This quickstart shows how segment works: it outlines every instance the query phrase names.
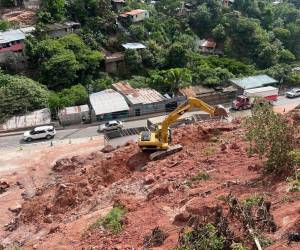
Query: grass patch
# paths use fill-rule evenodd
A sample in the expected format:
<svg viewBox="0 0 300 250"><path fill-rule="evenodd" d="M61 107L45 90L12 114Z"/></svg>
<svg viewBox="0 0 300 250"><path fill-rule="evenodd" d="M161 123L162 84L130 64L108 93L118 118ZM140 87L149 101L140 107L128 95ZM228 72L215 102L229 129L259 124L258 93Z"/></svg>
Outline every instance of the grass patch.
<svg viewBox="0 0 300 250"><path fill-rule="evenodd" d="M198 174L190 178L190 181L194 182L196 181L209 180L210 178L210 177L209 173L208 173L204 171L199 171Z"/></svg>
<svg viewBox="0 0 300 250"><path fill-rule="evenodd" d="M247 250L247 248L241 243L235 243L231 245L231 249L234 250Z"/></svg>
<svg viewBox="0 0 300 250"><path fill-rule="evenodd" d="M287 180L290 185L289 192L296 192L300 191L300 171L297 171L295 175L295 177L291 177L287 178Z"/></svg>
<svg viewBox="0 0 300 250"><path fill-rule="evenodd" d="M217 229L211 224L205 224L207 225L200 226L196 228L191 231L185 233L180 237L179 242L179 248L176 249L179 249L183 250L190 249L205 249L222 250L224 249L225 239L224 237L218 235Z"/></svg>
<svg viewBox="0 0 300 250"><path fill-rule="evenodd" d="M209 147L208 147L202 150L202 155L206 157L212 156L213 155L217 152L216 147L211 146Z"/></svg>
<svg viewBox="0 0 300 250"><path fill-rule="evenodd" d="M262 197L261 195L254 194L253 196L249 197L242 201L242 204L247 207L252 207L258 205L259 205L260 201L261 201Z"/></svg>
<svg viewBox="0 0 300 250"><path fill-rule="evenodd" d="M102 227L103 227L107 230L111 231L113 234L117 234L121 232L123 227L122 222L122 218L125 213L125 211L123 208L117 207L112 208L105 218L99 218L95 223L90 226L91 229L96 229Z"/></svg>
<svg viewBox="0 0 300 250"><path fill-rule="evenodd" d="M225 202L227 201L227 198L223 195L219 195L221 196L216 197L217 200Z"/></svg>

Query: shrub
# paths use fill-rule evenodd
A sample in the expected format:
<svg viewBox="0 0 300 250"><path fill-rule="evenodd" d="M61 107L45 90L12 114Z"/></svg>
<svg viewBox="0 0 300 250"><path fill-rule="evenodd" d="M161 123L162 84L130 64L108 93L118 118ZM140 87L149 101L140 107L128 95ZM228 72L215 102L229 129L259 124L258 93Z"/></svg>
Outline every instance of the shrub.
<svg viewBox="0 0 300 250"><path fill-rule="evenodd" d="M92 224L90 228L93 229L94 229L98 228L102 226L106 229L110 231L114 234L117 234L121 232L122 230L123 225L122 224L122 218L125 213L124 209L123 209L119 207L114 207L107 215L105 218L101 218L97 220L94 224Z"/></svg>
<svg viewBox="0 0 300 250"><path fill-rule="evenodd" d="M293 149L294 145L294 137L293 128L283 116L274 113L271 106L265 101L261 100L252 110L252 117L248 117L245 122L245 126L247 130L246 134L246 138L250 143L250 147L249 152L256 152L261 158L266 157L265 169L270 172L281 173L292 170L294 166L294 162L290 153Z"/></svg>
<svg viewBox="0 0 300 250"><path fill-rule="evenodd" d="M192 177L191 176L191 181L197 181L206 180L210 179L210 177L209 173L208 173L204 171L199 171L197 175Z"/></svg>
<svg viewBox="0 0 300 250"><path fill-rule="evenodd" d="M252 207L258 205L259 205L260 202L262 198L262 196L255 194L253 196L249 197L242 201L244 202L241 203L247 207Z"/></svg>
<svg viewBox="0 0 300 250"><path fill-rule="evenodd" d="M180 243L180 248L178 249L187 249L208 250L220 250L224 249L224 245L225 241L224 237L220 236L218 236L217 229L211 224L205 224L207 225L200 226L196 228L189 232L183 234L179 241Z"/></svg>

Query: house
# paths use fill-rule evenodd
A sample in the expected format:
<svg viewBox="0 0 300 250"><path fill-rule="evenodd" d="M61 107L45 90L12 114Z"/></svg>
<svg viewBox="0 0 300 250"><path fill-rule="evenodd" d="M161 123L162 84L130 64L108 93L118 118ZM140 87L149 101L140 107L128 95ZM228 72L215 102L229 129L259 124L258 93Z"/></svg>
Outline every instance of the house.
<svg viewBox="0 0 300 250"><path fill-rule="evenodd" d="M127 44L122 44L122 46L125 50L130 49L134 49L132 50L139 49L144 49L147 47L141 43L125 43Z"/></svg>
<svg viewBox="0 0 300 250"><path fill-rule="evenodd" d="M6 59L7 59L9 54L12 53L22 53L24 48L24 41L26 37L26 36L31 35L29 34L35 30L35 28L33 27L25 27L27 28L23 28L14 30L10 30L2 32L0 32L0 63L5 63Z"/></svg>
<svg viewBox="0 0 300 250"><path fill-rule="evenodd" d="M300 74L300 67L296 67L292 69L292 71L298 74Z"/></svg>
<svg viewBox="0 0 300 250"><path fill-rule="evenodd" d="M39 9L40 5L40 0L23 0L23 4L26 9L30 9L35 10Z"/></svg>
<svg viewBox="0 0 300 250"><path fill-rule="evenodd" d="M243 94L244 90L268 86L274 86L278 84L278 81L274 79L267 75L255 75L257 76L253 76L236 79L230 79L230 81L233 85L235 87L238 89L238 94Z"/></svg>
<svg viewBox="0 0 300 250"><path fill-rule="evenodd" d="M121 94L116 91L112 89L106 89L106 90L91 94L89 97L90 103L92 108L91 117L93 121L98 120L96 121L101 121L115 119L120 119L126 117L128 117L129 113L129 107L125 99Z"/></svg>
<svg viewBox="0 0 300 250"><path fill-rule="evenodd" d="M207 103L211 105L216 105L220 103L225 103L230 102L235 98L237 93L237 89L236 88L232 86L224 87L219 90L218 91L212 88L208 88L201 85L194 85L196 86L191 86L187 88L181 89L179 91L180 94L187 97L194 97L198 98Z"/></svg>
<svg viewBox="0 0 300 250"><path fill-rule="evenodd" d="M112 9L115 11L119 12L124 6L126 2L124 1L126 0L112 0L111 3L112 5Z"/></svg>
<svg viewBox="0 0 300 250"><path fill-rule="evenodd" d="M224 45L222 43L218 43L212 38L208 38L199 41L199 46L200 52L204 53L205 54L216 54L220 55L224 54Z"/></svg>
<svg viewBox="0 0 300 250"><path fill-rule="evenodd" d="M61 110L59 110L58 115L59 120L61 125L66 126L66 125L77 124L91 120L90 119L90 110L88 105L82 105L80 106L66 107Z"/></svg>
<svg viewBox="0 0 300 250"><path fill-rule="evenodd" d="M121 22L126 23L135 23L143 21L147 18L149 18L149 12L147 10L137 9L136 10L132 10L128 12L123 13L118 16L118 18Z"/></svg>
<svg viewBox="0 0 300 250"><path fill-rule="evenodd" d="M80 23L69 21L70 22L60 23L47 24L45 30L47 33L51 38L55 38L62 37L70 33L73 33L76 29L80 28Z"/></svg>
<svg viewBox="0 0 300 250"><path fill-rule="evenodd" d="M234 0L223 0L223 5L224 7L228 7L234 3Z"/></svg>
<svg viewBox="0 0 300 250"><path fill-rule="evenodd" d="M115 52L117 53L105 53L105 71L108 73L114 73L121 72L125 70L124 53L120 52Z"/></svg>
<svg viewBox="0 0 300 250"><path fill-rule="evenodd" d="M136 89L132 87L129 83L123 82L112 84L112 88L119 92L126 100L130 108L129 114L133 116L138 116L147 114L151 113L162 112L166 112L166 99L160 93L155 90L148 88L142 88Z"/></svg>

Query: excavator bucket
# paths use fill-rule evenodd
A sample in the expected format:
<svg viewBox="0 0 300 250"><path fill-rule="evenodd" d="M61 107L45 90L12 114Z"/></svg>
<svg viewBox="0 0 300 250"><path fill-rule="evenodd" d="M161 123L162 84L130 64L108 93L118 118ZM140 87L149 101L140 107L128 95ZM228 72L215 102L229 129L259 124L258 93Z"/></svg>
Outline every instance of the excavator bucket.
<svg viewBox="0 0 300 250"><path fill-rule="evenodd" d="M214 112L214 116L221 116L227 118L229 115L227 111L222 105L218 105L218 107L217 105Z"/></svg>

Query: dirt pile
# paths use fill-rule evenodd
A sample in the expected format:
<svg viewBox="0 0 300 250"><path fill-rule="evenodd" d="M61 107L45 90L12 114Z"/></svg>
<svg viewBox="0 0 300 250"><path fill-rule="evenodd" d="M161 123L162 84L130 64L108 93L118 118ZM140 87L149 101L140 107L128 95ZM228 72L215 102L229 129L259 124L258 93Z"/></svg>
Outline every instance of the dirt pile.
<svg viewBox="0 0 300 250"><path fill-rule="evenodd" d="M173 135L174 142L184 144L183 150L158 161L149 161L147 155L140 152L136 144L130 143L107 153L97 151L84 158L74 157L60 160L54 164L50 183L38 189L36 195L23 204L15 234L19 234L23 225L34 225L37 231L45 230L52 233L33 241L24 241L25 249L30 249L36 244L38 249L64 249L71 245L75 249L142 249L148 246L160 245L160 249L171 249L177 246L180 235L192 221L202 225L208 222L216 224L216 214L222 208L221 225L228 224L228 229L234 236L234 240L240 242L249 247L252 243L245 229L243 217L229 206L227 197L231 194L242 204L252 204L253 209L249 212L255 220L261 215L262 220L275 222L276 227L263 228L264 224L254 222L254 227L262 230L260 237L273 240L269 249L299 249L299 245L293 242L286 248L289 232L299 230L300 211L299 193L289 193L287 181L262 175L262 164L256 155L249 157L247 151L247 144L244 140L244 132L239 123L229 123L213 122L209 123L193 124L175 129ZM115 234L103 228L98 218L104 218L111 208L116 203L123 207L125 212L122 219L122 233ZM264 206L259 203L262 197L264 201L271 201L271 206ZM31 238L36 238L34 233Z"/></svg>
<svg viewBox="0 0 300 250"><path fill-rule="evenodd" d="M92 202L92 197L97 195L105 187L131 174L131 170L127 165L127 160L138 151L137 145L129 144L127 147L121 148L112 153L105 154L101 152L95 152L84 158L76 156L69 158L62 159L57 161L52 168L55 174L55 180L53 184L40 188L37 192L36 196L24 203L20 217L22 222L27 223L33 222L36 223L46 223L63 220L63 217L73 210L88 203Z"/></svg>
<svg viewBox="0 0 300 250"><path fill-rule="evenodd" d="M23 26L29 25L33 25L35 23L36 19L36 14L35 12L30 10L29 10L18 9L10 11L10 10L5 11L3 15L2 14L2 19L10 22L16 24Z"/></svg>

